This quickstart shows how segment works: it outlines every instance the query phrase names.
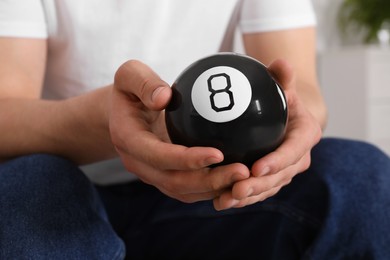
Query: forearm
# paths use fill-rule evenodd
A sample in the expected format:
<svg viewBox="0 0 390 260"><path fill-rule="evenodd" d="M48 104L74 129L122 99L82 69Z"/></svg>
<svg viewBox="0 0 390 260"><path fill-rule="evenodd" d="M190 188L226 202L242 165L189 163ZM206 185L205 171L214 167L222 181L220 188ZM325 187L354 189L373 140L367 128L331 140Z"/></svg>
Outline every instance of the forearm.
<svg viewBox="0 0 390 260"><path fill-rule="evenodd" d="M0 158L4 160L13 157L31 153L47 153L60 155L68 158L79 164L84 164L114 157L116 153L110 139L107 116L108 98L110 91L110 87L105 87L81 96L61 101L52 101L29 99L18 99L12 98L0 100L0 123L1 127L0 144Z"/></svg>
<svg viewBox="0 0 390 260"><path fill-rule="evenodd" d="M322 95L320 91L320 87L318 86L313 87L312 84L316 84L315 80L309 82L302 80L298 78L297 81L297 92L305 106L318 122L323 130L325 129L327 122L327 108L324 100Z"/></svg>
<svg viewBox="0 0 390 260"><path fill-rule="evenodd" d="M316 119L323 129L325 128L327 116L326 107L320 89L317 77L316 64L316 32L314 27L308 27L299 29L278 31L274 32L248 34L244 35L244 45L247 53L268 65L276 59L281 58L288 61L295 71L297 91L300 98L303 102L305 106Z"/></svg>

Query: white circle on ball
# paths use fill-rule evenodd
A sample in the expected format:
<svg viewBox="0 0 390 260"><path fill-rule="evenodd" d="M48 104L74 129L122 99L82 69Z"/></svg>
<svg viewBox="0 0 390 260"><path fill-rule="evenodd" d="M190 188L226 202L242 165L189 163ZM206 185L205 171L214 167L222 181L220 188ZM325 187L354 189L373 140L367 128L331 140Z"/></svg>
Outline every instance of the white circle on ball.
<svg viewBox="0 0 390 260"><path fill-rule="evenodd" d="M249 81L245 75L240 71L234 68L226 66L217 66L204 71L195 81L192 88L191 97L192 103L196 111L204 118L212 122L221 123L231 121L241 116L247 109L251 101L252 95L252 89Z"/></svg>

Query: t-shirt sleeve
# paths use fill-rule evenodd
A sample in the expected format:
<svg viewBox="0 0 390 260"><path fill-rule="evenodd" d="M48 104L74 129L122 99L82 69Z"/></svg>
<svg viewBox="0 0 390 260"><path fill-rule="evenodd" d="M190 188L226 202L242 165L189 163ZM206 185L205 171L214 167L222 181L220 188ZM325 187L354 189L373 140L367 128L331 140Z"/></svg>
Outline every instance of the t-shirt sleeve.
<svg viewBox="0 0 390 260"><path fill-rule="evenodd" d="M45 17L45 13L43 9L42 0L0 0L0 36L13 37L43 38L47 38L48 35Z"/></svg>
<svg viewBox="0 0 390 260"><path fill-rule="evenodd" d="M279 30L297 28L309 26L314 26L316 23L316 19L314 9L311 0L243 0L243 3L241 11L240 26L241 31L245 33L262 32Z"/></svg>

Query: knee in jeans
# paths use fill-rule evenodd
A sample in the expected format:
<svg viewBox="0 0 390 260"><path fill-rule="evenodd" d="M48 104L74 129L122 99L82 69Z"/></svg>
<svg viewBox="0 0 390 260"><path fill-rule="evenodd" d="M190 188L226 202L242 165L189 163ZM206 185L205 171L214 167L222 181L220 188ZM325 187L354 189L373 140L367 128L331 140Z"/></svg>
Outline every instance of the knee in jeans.
<svg viewBox="0 0 390 260"><path fill-rule="evenodd" d="M76 165L65 159L57 156L44 154L35 154L17 158L0 165L0 178L1 182L0 187L0 192L9 196L12 194L21 196L23 194L27 196L41 196L49 199L57 194L60 195L69 190L69 187L74 187L88 183L86 178Z"/></svg>
<svg viewBox="0 0 390 260"><path fill-rule="evenodd" d="M74 163L60 157L42 154L21 157L0 165L0 232L8 239L0 239L0 259L11 259L21 258L54 259L59 256L65 259L96 259L98 255L103 259L112 259L111 255L117 254L118 248L124 247L110 226L102 204L93 186Z"/></svg>
<svg viewBox="0 0 390 260"><path fill-rule="evenodd" d="M325 176L328 182L332 182L335 186L343 187L344 191L352 191L358 193L367 192L367 195L372 194L379 193L385 190L389 190L388 187L390 184L390 160L388 156L375 146L366 142L341 139L328 138L321 140L319 145L313 149L313 164L316 170Z"/></svg>
<svg viewBox="0 0 390 260"><path fill-rule="evenodd" d="M324 138L313 150L313 157L314 163L318 163L325 166L340 168L347 166L356 166L377 168L388 167L389 165L389 157L375 146L367 142L332 138Z"/></svg>

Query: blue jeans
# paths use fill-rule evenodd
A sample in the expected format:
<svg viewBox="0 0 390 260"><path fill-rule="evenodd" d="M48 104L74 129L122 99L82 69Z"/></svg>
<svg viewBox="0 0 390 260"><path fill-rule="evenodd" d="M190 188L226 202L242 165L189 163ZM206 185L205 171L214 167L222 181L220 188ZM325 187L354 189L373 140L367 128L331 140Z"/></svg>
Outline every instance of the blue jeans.
<svg viewBox="0 0 390 260"><path fill-rule="evenodd" d="M167 197L151 186L138 182L107 186L93 186L77 167L67 160L49 155L34 155L22 157L0 165L0 259L122 259L125 253L127 259L253 259L361 259L390 259L390 159L375 147L365 143L338 139L323 139L312 151L312 166L308 171L299 175L276 195L262 202L240 209L234 209L218 212L214 210L210 201L186 204Z"/></svg>

